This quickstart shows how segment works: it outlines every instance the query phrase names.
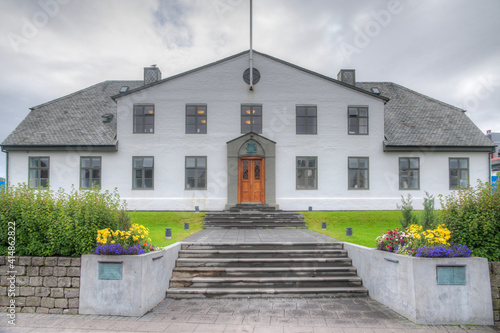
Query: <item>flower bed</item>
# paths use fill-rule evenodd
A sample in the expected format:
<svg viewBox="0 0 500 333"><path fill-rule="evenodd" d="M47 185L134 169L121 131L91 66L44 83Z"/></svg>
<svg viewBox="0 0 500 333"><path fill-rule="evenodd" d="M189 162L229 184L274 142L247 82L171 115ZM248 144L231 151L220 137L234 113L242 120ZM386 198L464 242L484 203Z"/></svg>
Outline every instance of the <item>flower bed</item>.
<svg viewBox="0 0 500 333"><path fill-rule="evenodd" d="M388 230L388 232L383 234L376 239L378 246L376 247L380 250L418 257L430 257L434 258L453 257L471 257L471 252L466 245L456 244L450 244L451 232L443 225L439 225L434 229L423 230L423 226L412 224L404 231L398 229L392 230Z"/></svg>
<svg viewBox="0 0 500 333"><path fill-rule="evenodd" d="M148 238L149 230L144 226L136 224L133 224L128 231L124 231L118 230L114 231L109 228L105 229L99 230L97 234L97 242L95 250L91 253L101 255L135 255L142 254L154 250L154 246L148 243L152 240Z"/></svg>

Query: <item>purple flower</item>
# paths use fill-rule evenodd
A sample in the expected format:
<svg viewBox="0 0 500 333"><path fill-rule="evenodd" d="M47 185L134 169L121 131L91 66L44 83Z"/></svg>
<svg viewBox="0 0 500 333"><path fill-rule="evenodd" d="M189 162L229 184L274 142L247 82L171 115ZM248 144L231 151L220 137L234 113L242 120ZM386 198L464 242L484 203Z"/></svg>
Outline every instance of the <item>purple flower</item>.
<svg viewBox="0 0 500 333"><path fill-rule="evenodd" d="M471 252L466 245L455 244L448 247L444 245L442 245L431 247L419 247L416 253L415 257L431 257L435 258L450 257L471 257Z"/></svg>
<svg viewBox="0 0 500 333"><path fill-rule="evenodd" d="M99 255L136 255L145 253L145 251L140 245L136 245L124 247L120 244L116 243L114 244L107 244L103 245L97 244L95 249L92 253Z"/></svg>

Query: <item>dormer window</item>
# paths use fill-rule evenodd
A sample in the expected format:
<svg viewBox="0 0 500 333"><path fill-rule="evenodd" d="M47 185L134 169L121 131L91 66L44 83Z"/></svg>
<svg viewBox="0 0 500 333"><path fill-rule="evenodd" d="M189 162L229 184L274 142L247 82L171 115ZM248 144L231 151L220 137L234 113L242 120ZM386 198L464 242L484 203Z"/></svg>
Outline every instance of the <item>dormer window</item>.
<svg viewBox="0 0 500 333"><path fill-rule="evenodd" d="M155 109L153 104L142 104L140 105L134 105L134 127L133 129L134 133L154 133L154 121Z"/></svg>
<svg viewBox="0 0 500 333"><path fill-rule="evenodd" d="M122 86L120 90L119 89L119 93L124 93L128 91L129 89L129 87L127 86Z"/></svg>

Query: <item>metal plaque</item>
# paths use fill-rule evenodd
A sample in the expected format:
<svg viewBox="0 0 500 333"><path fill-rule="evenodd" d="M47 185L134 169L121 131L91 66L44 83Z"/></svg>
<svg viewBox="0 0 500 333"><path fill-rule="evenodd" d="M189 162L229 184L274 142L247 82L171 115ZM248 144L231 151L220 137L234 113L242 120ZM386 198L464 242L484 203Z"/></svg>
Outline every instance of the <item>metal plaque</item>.
<svg viewBox="0 0 500 333"><path fill-rule="evenodd" d="M438 285L466 285L466 266L437 266L437 281Z"/></svg>
<svg viewBox="0 0 500 333"><path fill-rule="evenodd" d="M101 280L122 280L122 269L123 265L122 262L117 263L103 262L99 262L98 271L98 279Z"/></svg>

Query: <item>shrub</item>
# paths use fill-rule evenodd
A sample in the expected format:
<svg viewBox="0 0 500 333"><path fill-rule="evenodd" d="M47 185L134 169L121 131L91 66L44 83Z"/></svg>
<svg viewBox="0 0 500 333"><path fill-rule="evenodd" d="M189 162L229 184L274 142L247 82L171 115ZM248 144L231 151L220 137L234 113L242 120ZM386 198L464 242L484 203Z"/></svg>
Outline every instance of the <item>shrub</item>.
<svg viewBox="0 0 500 333"><path fill-rule="evenodd" d="M445 197L440 197L441 204L443 208L441 215L442 221L451 232L451 242L456 243L465 244L470 248L472 255L479 256L487 258L491 261L500 261L500 191L495 191L492 184L479 181L477 186L466 189L462 188Z"/></svg>
<svg viewBox="0 0 500 333"><path fill-rule="evenodd" d="M409 193L406 199L404 198L406 197L401 196L402 200L402 204L401 206L397 205L398 209L401 211L403 218L400 218L399 220L403 228L403 229L407 229L407 227L413 224L417 224L418 222L418 218L413 211L412 201L412 197Z"/></svg>
<svg viewBox="0 0 500 333"><path fill-rule="evenodd" d="M15 222L15 255L52 256L56 255L69 256L77 256L93 251L96 243L95 238L98 230L109 227L114 228L118 227L119 212L126 207L121 201L117 192L102 191L98 188L87 190L77 190L73 188L69 194L60 188L57 192L46 189L33 189L24 183L17 186L9 186L5 192L0 195L0 230L8 230L8 222ZM1 232L0 237L0 253L6 256L8 243L7 232Z"/></svg>

